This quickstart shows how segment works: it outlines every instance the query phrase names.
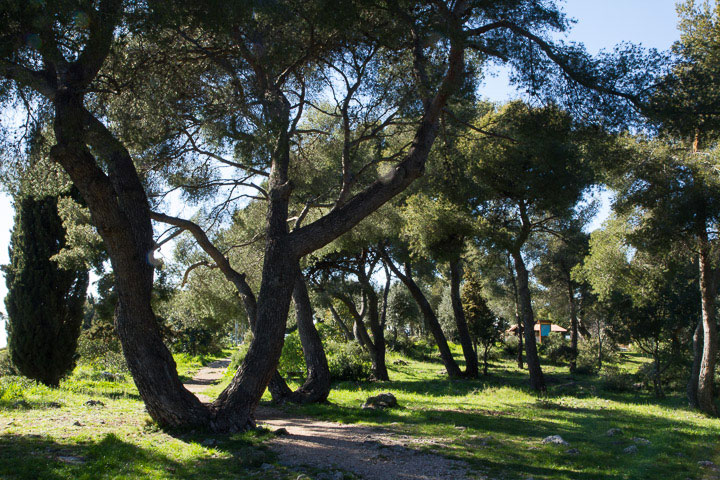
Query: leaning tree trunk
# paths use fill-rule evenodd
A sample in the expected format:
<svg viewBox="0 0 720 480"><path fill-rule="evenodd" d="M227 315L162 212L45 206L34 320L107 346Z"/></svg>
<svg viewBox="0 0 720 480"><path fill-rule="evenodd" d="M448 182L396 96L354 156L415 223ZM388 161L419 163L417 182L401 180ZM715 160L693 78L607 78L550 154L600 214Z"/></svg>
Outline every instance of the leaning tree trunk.
<svg viewBox="0 0 720 480"><path fill-rule="evenodd" d="M473 347L464 312L460 293L461 271L460 259L450 262L451 290L451 301L455 320L466 364L465 375L470 378L477 378L478 374L478 359Z"/></svg>
<svg viewBox="0 0 720 480"><path fill-rule="evenodd" d="M313 312L306 284L300 272L296 279L292 297L295 308L297 325L307 370L307 377L302 386L295 391L290 390L283 378L277 371L272 378L268 387L275 400L303 404L324 402L328 397L330 390L330 371L320 336L313 322Z"/></svg>
<svg viewBox="0 0 720 480"><path fill-rule="evenodd" d="M377 309L373 315L372 302L367 299L367 294L363 289L363 303L361 312L358 312L354 302L349 296L342 294L335 294L337 298L345 304L350 312L354 319L354 335L358 342L370 355L373 375L377 380L388 380L388 374L385 362L384 341L383 336L382 352L380 352L374 341L369 334L363 318L367 315L373 323L373 317L378 318ZM373 331L372 325L370 330Z"/></svg>
<svg viewBox="0 0 720 480"><path fill-rule="evenodd" d="M163 342L159 327L151 306L151 296L154 272L150 260L154 248L153 233L149 213L149 205L142 185L127 150L93 117L84 109L82 96L67 88L58 91L54 101L56 111L54 129L57 144L51 149L51 158L62 166L80 192L90 211L93 223L101 236L108 251L115 276L115 284L118 300L116 327L128 366L148 412L155 421L164 426L205 426L209 420L210 413L197 398L184 388L177 374L174 360ZM85 146L87 140L108 165L108 174L99 168L94 157Z"/></svg>
<svg viewBox="0 0 720 480"><path fill-rule="evenodd" d="M717 415L717 410L714 400L714 380L717 351L717 339L715 313L715 292L710 255L710 248L706 232L701 240L699 259L700 283L702 303L703 338L703 349L698 380L697 400L700 410L710 415Z"/></svg>
<svg viewBox="0 0 720 480"><path fill-rule="evenodd" d="M688 403L691 408L699 408L698 397L698 381L702 359L703 347L702 349L703 335L703 319L701 317L694 331L693 338L693 361L691 369L691 374L687 386L687 393Z"/></svg>
<svg viewBox="0 0 720 480"><path fill-rule="evenodd" d="M528 272L526 268L520 252L517 251L512 253L517 274L518 292L521 316L523 321L525 346L526 355L531 387L535 390L541 392L546 391L546 386L539 359L534 332L534 316L529 288Z"/></svg>
<svg viewBox="0 0 720 480"><path fill-rule="evenodd" d="M441 359L450 378L458 378L462 376L462 372L454 359L450 350L446 339L436 315L427 299L412 277L410 266L406 262L404 275L388 257L384 255L384 259L391 270L406 286L420 309L424 319L434 337L441 355Z"/></svg>
<svg viewBox="0 0 720 480"><path fill-rule="evenodd" d="M374 374L378 380L389 381L389 376L386 364L386 343L384 335L384 325L381 323L380 312L379 298L367 275L364 272L357 277L363 289L367 303L366 308L368 315L368 321L372 335L372 343L373 347L370 351Z"/></svg>

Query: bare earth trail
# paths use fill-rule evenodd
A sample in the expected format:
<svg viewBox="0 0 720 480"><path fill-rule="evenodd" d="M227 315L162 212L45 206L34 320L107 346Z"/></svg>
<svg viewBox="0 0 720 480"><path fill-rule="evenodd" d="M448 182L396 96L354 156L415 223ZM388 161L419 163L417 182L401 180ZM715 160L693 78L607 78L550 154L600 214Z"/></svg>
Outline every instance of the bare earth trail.
<svg viewBox="0 0 720 480"><path fill-rule="evenodd" d="M386 430L366 426L320 421L310 418L289 414L279 409L267 407L259 407L256 413L258 423L274 430L284 428L289 434L276 437L267 443L277 455L280 463L289 466L308 466L324 469L334 468L354 473L362 478L376 480L417 480L487 478L472 474L469 466L463 462L419 451L412 446L419 447L423 442L404 435L398 435ZM216 361L201 369L185 386L203 402L213 401L201 392L221 379L230 359Z"/></svg>

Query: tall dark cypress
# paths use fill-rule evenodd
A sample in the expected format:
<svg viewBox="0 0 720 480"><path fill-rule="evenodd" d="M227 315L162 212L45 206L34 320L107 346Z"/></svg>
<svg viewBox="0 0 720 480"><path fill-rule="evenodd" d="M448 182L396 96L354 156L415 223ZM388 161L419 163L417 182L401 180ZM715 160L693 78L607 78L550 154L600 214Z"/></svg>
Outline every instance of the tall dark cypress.
<svg viewBox="0 0 720 480"><path fill-rule="evenodd" d="M65 231L58 213L58 198L51 195L39 199L26 197L16 200L16 212L10 247L10 264L5 269L8 292L5 300L8 316L8 347L13 363L22 374L52 387L57 386L61 378L72 370L75 364L76 351L88 283L88 272L62 268L50 258L65 246Z"/></svg>

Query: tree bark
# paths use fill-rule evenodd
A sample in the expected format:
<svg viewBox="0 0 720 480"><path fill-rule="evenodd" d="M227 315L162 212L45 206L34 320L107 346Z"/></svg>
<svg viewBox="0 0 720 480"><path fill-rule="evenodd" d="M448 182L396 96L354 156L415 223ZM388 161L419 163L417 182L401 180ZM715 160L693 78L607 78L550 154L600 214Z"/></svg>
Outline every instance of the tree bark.
<svg viewBox="0 0 720 480"><path fill-rule="evenodd" d="M210 413L197 398L184 388L178 377L174 360L164 344L151 304L154 271L149 259L154 248L148 200L128 152L104 128L98 129L98 122L84 110L82 95L67 87L58 91L54 99L55 113L54 129L57 143L51 150L51 158L64 168L83 197L91 213L92 219L107 248L115 276L115 284L118 297L116 327L128 366L140 394L151 417L163 426L204 426L210 420ZM86 128L91 130L91 141L104 140L97 150L109 166L107 175L98 166L96 160L86 147Z"/></svg>
<svg viewBox="0 0 720 480"><path fill-rule="evenodd" d="M464 312L460 292L460 285L462 273L461 260L459 259L450 262L451 290L451 301L455 320L466 364L465 375L470 378L477 378L478 374L478 360L472 344L472 339L469 332Z"/></svg>
<svg viewBox="0 0 720 480"><path fill-rule="evenodd" d="M291 391L280 374L276 372L268 386L275 400L285 401L301 404L316 403L324 402L328 397L331 385L329 367L320 336L313 323L313 312L306 284L300 272L296 279L292 297L295 308L297 325L307 370L307 377L302 386L295 391Z"/></svg>
<svg viewBox="0 0 720 480"><path fill-rule="evenodd" d="M697 400L700 410L710 415L717 416L717 408L714 401L714 380L717 351L717 338L715 312L715 290L710 255L710 248L707 233L703 231L705 235L701 235L699 259L700 283L702 305L703 339L703 349L698 380Z"/></svg>
<svg viewBox="0 0 720 480"><path fill-rule="evenodd" d="M513 289L513 297L515 308L515 315L517 327L518 344L517 363L519 369L524 369L523 354L523 336L522 319L520 313L520 309L516 277L514 267L508 264ZM510 264L509 258L507 263Z"/></svg>
<svg viewBox="0 0 720 480"><path fill-rule="evenodd" d="M387 255L383 253L384 260L393 273L403 282L410 292L413 298L418 305L425 321L434 337L440 352L441 358L450 378L458 378L462 377L462 373L459 367L455 361L450 350L445 336L436 315L427 299L412 277L411 269L408 263L405 264L405 273L403 274Z"/></svg>
<svg viewBox="0 0 720 480"><path fill-rule="evenodd" d="M531 388L537 391L542 392L546 391L546 386L540 363L535 340L534 329L534 316L529 288L529 283L528 272L521 254L518 250L512 253L516 271L518 287L518 294L520 307L521 317L523 321L525 346L526 356Z"/></svg>
<svg viewBox="0 0 720 480"><path fill-rule="evenodd" d="M335 321L340 327L347 341L352 341L356 339L354 335L346 325L332 304L328 306Z"/></svg>

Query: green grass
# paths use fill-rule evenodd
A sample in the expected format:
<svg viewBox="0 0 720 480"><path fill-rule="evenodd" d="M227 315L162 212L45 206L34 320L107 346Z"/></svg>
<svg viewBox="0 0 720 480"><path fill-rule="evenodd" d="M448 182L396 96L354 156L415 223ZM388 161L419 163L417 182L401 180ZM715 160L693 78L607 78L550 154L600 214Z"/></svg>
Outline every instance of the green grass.
<svg viewBox="0 0 720 480"><path fill-rule="evenodd" d="M450 381L441 374L445 370L436 359L414 360L391 353L388 358L391 382L358 383L346 382L335 385L327 404L283 407L300 414L327 420L375 425L411 438L412 447L463 460L479 474L495 479L687 479L713 478L714 472L698 466L698 461L710 460L720 464L720 422L687 409L680 393L659 400L646 393L609 391L597 376L571 376L565 367L543 366L549 386L547 395L539 397L527 389L527 372L519 370L509 361L495 361L487 379ZM130 381L106 382L90 370L80 368L55 391L15 377L0 378L0 478L22 479L207 478L297 478L299 472L279 466L262 444L268 434L218 435L163 432L153 426ZM387 391L396 395L401 407L386 411L370 411L359 408L368 396ZM177 358L182 373L188 375L211 359ZM624 359L622 369L633 372L648 359L631 354ZM571 446L542 445L543 437L560 434ZM622 453L638 436L651 441L649 445L637 444L638 454ZM207 394L217 394L231 378L229 374ZM611 428L622 428L624 435L609 437L604 433ZM104 402L102 408L83 405L90 398ZM218 442L214 446L203 445L209 438ZM274 464L271 470L259 468L264 464ZM567 452L572 448L579 450L577 454Z"/></svg>

